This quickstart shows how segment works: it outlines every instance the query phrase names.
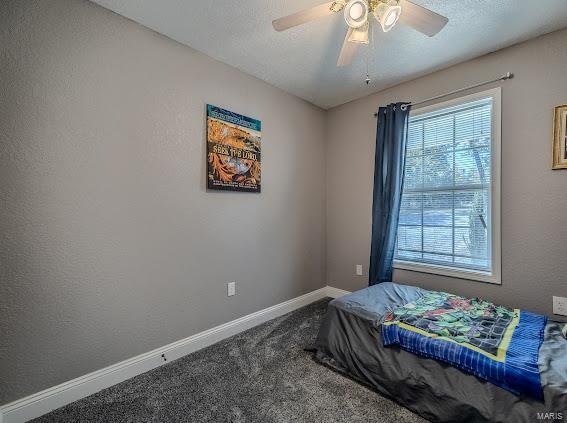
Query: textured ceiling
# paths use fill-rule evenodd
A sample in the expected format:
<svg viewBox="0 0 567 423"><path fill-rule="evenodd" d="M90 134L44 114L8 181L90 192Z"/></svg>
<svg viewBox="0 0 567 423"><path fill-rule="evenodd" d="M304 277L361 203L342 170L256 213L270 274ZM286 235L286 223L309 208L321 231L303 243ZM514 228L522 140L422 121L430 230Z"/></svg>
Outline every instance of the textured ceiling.
<svg viewBox="0 0 567 423"><path fill-rule="evenodd" d="M216 0L92 0L97 3L156 31L319 106L329 108L431 72L567 26L567 0L414 0L414 2L447 16L450 20L446 27L433 39L398 24L390 33L383 33L375 27L374 43L369 47L360 48L352 65L338 69L335 65L346 29L342 13L280 33L272 29L271 20L324 2L324 0L246 0L242 1ZM367 86L364 82L367 64L372 82Z"/></svg>

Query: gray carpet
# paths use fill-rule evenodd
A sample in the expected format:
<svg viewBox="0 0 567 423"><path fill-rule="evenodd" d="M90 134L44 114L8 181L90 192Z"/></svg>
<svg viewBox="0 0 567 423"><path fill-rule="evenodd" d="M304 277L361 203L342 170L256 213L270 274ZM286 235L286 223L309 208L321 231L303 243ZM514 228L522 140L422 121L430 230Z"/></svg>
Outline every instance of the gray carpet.
<svg viewBox="0 0 567 423"><path fill-rule="evenodd" d="M316 363L304 348L312 345L329 300L323 300L273 320L192 354L126 381L38 418L34 422L254 422L262 423L279 422L390 422L401 423L426 421L413 413L367 388Z"/></svg>

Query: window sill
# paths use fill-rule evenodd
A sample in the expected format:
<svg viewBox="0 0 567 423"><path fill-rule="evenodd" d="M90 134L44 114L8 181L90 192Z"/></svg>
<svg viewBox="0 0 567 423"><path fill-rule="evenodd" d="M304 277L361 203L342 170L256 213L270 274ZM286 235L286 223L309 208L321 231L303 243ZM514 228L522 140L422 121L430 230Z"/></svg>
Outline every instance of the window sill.
<svg viewBox="0 0 567 423"><path fill-rule="evenodd" d="M501 284L500 276L493 273L463 269L454 268L452 267L411 262L407 261L395 260L394 265L395 269L407 270L417 272L433 274L469 280L484 282L495 284Z"/></svg>

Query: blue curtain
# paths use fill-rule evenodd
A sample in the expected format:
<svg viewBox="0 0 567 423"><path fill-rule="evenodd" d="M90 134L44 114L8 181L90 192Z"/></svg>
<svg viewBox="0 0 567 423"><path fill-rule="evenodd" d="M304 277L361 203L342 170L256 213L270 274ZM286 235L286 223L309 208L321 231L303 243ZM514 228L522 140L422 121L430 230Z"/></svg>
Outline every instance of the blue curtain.
<svg viewBox="0 0 567 423"><path fill-rule="evenodd" d="M375 162L372 217L371 252L369 274L369 285L372 285L392 280L393 262L403 185L405 157L408 129L408 122L410 107L409 103L395 103L378 109L377 124Z"/></svg>

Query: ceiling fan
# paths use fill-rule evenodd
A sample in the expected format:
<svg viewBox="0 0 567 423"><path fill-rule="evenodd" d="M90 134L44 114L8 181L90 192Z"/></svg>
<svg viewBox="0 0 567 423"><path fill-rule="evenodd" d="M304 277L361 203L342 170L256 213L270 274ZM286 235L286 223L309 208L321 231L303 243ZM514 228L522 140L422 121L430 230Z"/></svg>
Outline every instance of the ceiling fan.
<svg viewBox="0 0 567 423"><path fill-rule="evenodd" d="M338 60L337 66L344 66L350 64L359 44L369 44L369 27L372 20L369 15L373 16L384 32L390 31L399 21L430 37L435 35L449 22L447 18L408 0L335 0L275 20L271 23L276 31L283 31L302 24L343 11L345 20L348 26L347 31Z"/></svg>

